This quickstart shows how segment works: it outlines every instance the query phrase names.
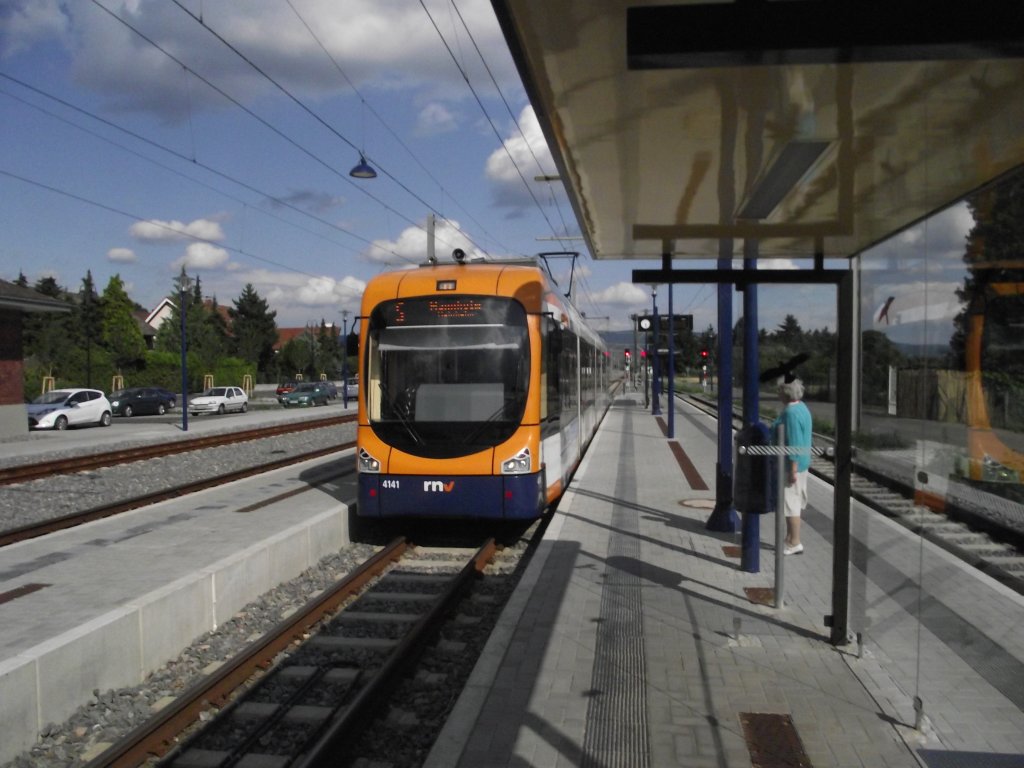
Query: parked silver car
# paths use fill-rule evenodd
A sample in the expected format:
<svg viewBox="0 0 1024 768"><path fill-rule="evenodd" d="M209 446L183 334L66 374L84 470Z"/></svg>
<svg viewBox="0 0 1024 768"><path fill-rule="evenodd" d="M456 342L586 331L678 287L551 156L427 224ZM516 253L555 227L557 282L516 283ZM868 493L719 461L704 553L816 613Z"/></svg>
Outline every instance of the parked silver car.
<svg viewBox="0 0 1024 768"><path fill-rule="evenodd" d="M90 424L110 426L112 410L110 403L102 391L76 388L55 390L42 394L26 406L29 429L48 429L63 430L69 427Z"/></svg>
<svg viewBox="0 0 1024 768"><path fill-rule="evenodd" d="M206 390L200 395L188 400L188 410L193 415L198 415L204 413L213 413L222 414L233 411L246 413L248 406L248 396L240 387L213 387Z"/></svg>

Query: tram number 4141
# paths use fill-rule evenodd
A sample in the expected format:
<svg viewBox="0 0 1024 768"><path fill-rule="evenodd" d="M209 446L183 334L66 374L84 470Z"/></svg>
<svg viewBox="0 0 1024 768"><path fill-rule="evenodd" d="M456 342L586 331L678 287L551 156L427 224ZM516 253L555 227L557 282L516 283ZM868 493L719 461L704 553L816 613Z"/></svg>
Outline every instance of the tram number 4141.
<svg viewBox="0 0 1024 768"><path fill-rule="evenodd" d="M398 490L400 487L400 481L396 479L386 479L382 481L382 487L385 489L391 489Z"/></svg>

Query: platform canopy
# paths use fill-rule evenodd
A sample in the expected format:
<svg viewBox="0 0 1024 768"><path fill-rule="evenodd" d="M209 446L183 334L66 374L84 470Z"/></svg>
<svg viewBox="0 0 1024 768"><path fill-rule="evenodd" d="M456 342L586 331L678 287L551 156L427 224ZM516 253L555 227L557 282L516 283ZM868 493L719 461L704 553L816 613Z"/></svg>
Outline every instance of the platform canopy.
<svg viewBox="0 0 1024 768"><path fill-rule="evenodd" d="M594 259L606 259L719 258L723 242L731 241L739 257L745 239L757 240L759 257L850 257L1020 166L1024 158L1024 16L1017 3L994 0L946 3L920 0L810 0L665 3L607 0L492 0Z"/></svg>

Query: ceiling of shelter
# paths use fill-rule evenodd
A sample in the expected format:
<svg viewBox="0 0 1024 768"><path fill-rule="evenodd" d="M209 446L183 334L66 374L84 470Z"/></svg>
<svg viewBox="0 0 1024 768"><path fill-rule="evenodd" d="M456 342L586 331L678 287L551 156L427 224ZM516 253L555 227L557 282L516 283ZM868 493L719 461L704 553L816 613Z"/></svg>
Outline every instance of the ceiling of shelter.
<svg viewBox="0 0 1024 768"><path fill-rule="evenodd" d="M1024 13L1003 0L979 0L955 6L914 0L892 3L812 0L667 3L607 0L492 0L595 259L631 259L743 257L745 243L760 257L851 257L1024 163Z"/></svg>

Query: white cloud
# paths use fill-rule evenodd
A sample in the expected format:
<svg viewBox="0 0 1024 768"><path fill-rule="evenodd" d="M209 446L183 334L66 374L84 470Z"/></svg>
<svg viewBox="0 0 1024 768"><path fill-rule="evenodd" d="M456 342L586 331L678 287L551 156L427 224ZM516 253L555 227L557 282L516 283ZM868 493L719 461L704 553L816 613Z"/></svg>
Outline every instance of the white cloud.
<svg viewBox="0 0 1024 768"><path fill-rule="evenodd" d="M244 3L184 3L204 24L231 43L288 90L303 98L352 94L348 81L363 89L409 90L418 100L468 98L464 80L420 4L399 0L310 0L292 5L275 0L248 0ZM68 50L76 80L104 97L117 110L155 114L167 122L183 122L208 109L223 109L230 104L174 61L91 3L50 0L4 0L7 9L0 51L23 51L38 43L56 40ZM275 87L225 46L218 43L185 10L163 0L124 0L106 5L122 19L242 103L275 91ZM488 52L488 66L506 91L520 88L519 80L488 0L465 0L459 10L481 50ZM451 49L468 53L460 63L474 80L485 80L480 63L469 53L473 45L459 20L441 0L430 0L425 4Z"/></svg>
<svg viewBox="0 0 1024 768"><path fill-rule="evenodd" d="M64 13L58 0L24 0L20 2L5 2L0 5L0 57L6 57L30 48L37 42L54 38L60 39L64 37L69 26L69 19Z"/></svg>
<svg viewBox="0 0 1024 768"><path fill-rule="evenodd" d="M227 278L223 272L202 276L204 294L223 296L222 303L230 303L240 292L239 286L250 282L276 313L278 325L282 327L296 327L325 320L330 323L340 323L340 313L342 309L358 314L366 282L350 275L340 279L327 276L312 276L289 272L280 272L262 268L250 269L239 268Z"/></svg>
<svg viewBox="0 0 1024 768"><path fill-rule="evenodd" d="M107 255L108 261L119 263L133 263L137 261L137 257L133 250L126 248L115 247L108 250Z"/></svg>
<svg viewBox="0 0 1024 768"><path fill-rule="evenodd" d="M425 224L422 228L408 227L393 241L381 239L375 240L365 256L372 261L397 266L418 264L427 261L427 233ZM439 261L450 261L452 251L457 248L462 249L470 260L485 256L461 230L458 223L447 220L438 220L435 227L435 253Z"/></svg>
<svg viewBox="0 0 1024 768"><path fill-rule="evenodd" d="M792 259L780 258L770 258L768 259L758 259L757 263L758 269L769 270L796 270L805 268ZM735 262L733 268L737 268Z"/></svg>
<svg viewBox="0 0 1024 768"><path fill-rule="evenodd" d="M550 195L550 182L534 182L534 176L553 174L554 164L532 106L526 106L517 120L522 133L516 131L504 141L503 148L493 151L486 162L485 173L488 179L494 183L496 203L503 207L518 208L534 205L534 197L545 201ZM533 196L523 182L524 178L536 190Z"/></svg>
<svg viewBox="0 0 1024 768"><path fill-rule="evenodd" d="M419 135L433 135L455 131L458 127L456 117L448 107L438 102L432 102L424 107L418 114L416 130Z"/></svg>
<svg viewBox="0 0 1024 768"><path fill-rule="evenodd" d="M176 270L184 266L186 270L226 269L230 254L225 249L203 242L195 242L187 246L185 255L173 262L172 266Z"/></svg>
<svg viewBox="0 0 1024 768"><path fill-rule="evenodd" d="M619 282L603 290L594 293L592 297L595 303L623 306L645 306L650 303L650 293L642 286L633 283Z"/></svg>
<svg viewBox="0 0 1024 768"><path fill-rule="evenodd" d="M218 242L224 240L225 236L222 228L219 222L207 219L198 219L187 224L179 221L162 221L154 219L133 224L130 230L133 237L145 242L175 242L188 239L195 239Z"/></svg>

